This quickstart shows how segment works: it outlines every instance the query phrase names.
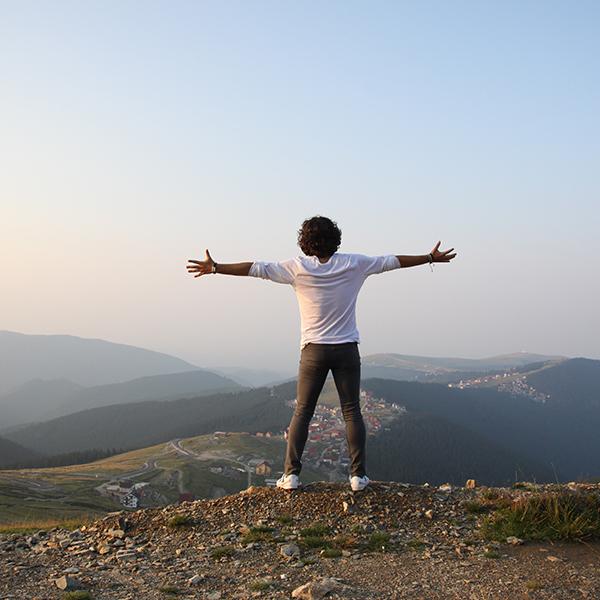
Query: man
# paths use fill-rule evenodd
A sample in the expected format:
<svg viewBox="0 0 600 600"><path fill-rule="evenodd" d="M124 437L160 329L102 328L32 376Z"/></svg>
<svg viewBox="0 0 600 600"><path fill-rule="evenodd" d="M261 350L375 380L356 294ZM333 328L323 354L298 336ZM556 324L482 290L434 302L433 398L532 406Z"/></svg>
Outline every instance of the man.
<svg viewBox="0 0 600 600"><path fill-rule="evenodd" d="M296 406L289 428L283 476L277 481L277 487L284 489L296 489L300 485L299 476L302 467L301 458L308 435L309 425L326 378L331 369L339 397L346 428L346 437L350 458L350 484L353 491L363 490L368 484L365 455L366 432L360 406L360 381L361 363L358 348L360 341L355 314L356 300L362 285L368 276L399 268L403 268L436 262L448 262L456 256L451 250L439 251L440 241L428 255L391 255L372 256L336 252L341 244L341 232L336 223L325 217L318 215L304 221L298 233L298 244L304 255L280 262L267 262L259 261L227 264L215 263L207 248L205 261L189 260L188 272L197 273L195 277L211 273L257 277L292 286L298 299L301 319L300 361L297 388Z"/></svg>

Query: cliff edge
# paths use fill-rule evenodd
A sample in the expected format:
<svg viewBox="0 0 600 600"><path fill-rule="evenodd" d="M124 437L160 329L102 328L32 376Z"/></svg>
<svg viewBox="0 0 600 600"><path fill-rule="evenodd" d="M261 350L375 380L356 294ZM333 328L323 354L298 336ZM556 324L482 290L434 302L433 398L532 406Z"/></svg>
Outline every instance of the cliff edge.
<svg viewBox="0 0 600 600"><path fill-rule="evenodd" d="M259 486L216 499L188 502L163 508L116 512L72 531L63 529L0 535L0 598L127 600L139 599L320 598L427 599L600 598L600 484L516 484L510 488L434 486L375 481L362 492L352 492L347 484L315 482L292 492Z"/></svg>

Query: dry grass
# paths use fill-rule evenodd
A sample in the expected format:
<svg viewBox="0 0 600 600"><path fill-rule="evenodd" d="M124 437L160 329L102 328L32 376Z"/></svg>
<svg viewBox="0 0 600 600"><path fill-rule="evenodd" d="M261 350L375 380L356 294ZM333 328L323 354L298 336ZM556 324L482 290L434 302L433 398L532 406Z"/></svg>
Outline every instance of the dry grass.
<svg viewBox="0 0 600 600"><path fill-rule="evenodd" d="M503 541L509 536L515 536L523 539L538 540L582 540L600 537L600 499L596 494L561 491L557 493L548 492L517 499L510 506L501 508L483 518L481 533L484 538Z"/></svg>
<svg viewBox="0 0 600 600"><path fill-rule="evenodd" d="M6 534L19 533L30 533L40 531L47 531L56 528L71 530L75 530L84 525L89 524L98 518L97 515L85 515L81 517L68 519L58 519L54 518L46 519L42 519L24 520L8 524L0 524L0 533Z"/></svg>

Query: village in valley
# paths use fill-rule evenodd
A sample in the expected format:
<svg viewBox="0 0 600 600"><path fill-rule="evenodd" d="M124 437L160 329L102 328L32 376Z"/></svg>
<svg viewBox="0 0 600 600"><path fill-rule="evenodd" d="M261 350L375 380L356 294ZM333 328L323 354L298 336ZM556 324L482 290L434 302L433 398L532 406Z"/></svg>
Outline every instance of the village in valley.
<svg viewBox="0 0 600 600"><path fill-rule="evenodd" d="M284 431L242 432L216 431L212 434L186 440L171 440L166 447L179 457L205 465L203 473L211 477L229 481L230 485L215 486L213 496L218 497L231 492L231 486L240 490L252 485L275 486L278 478L283 472L282 468L288 428ZM338 399L320 402L316 406L303 456L303 474L331 481L344 481L349 475L349 461L344 420ZM95 488L98 493L128 508L165 504L164 489L165 484L178 491L178 502L197 499L198 495L184 485L181 467L170 471L170 480L161 482L161 492L151 481L141 480L154 469L162 468L157 457L136 472L124 475L102 483ZM395 403L389 403L374 397L368 390L360 390L362 412L368 435L374 435L386 427L389 422L405 412L405 408ZM296 398L287 402L288 406L295 408ZM241 453L234 452L241 449Z"/></svg>
<svg viewBox="0 0 600 600"><path fill-rule="evenodd" d="M346 442L345 425L341 409L339 405L331 405L327 403L318 403L315 409L314 415L309 427L309 435L303 455L303 463L327 472L331 481L342 481L347 477L349 462L348 450ZM368 435L374 435L384 428L388 422L404 412L405 408L395 403L389 404L383 400L376 398L367 390L360 390L361 408ZM290 404L295 407L295 398ZM283 435L287 440L287 432Z"/></svg>
<svg viewBox="0 0 600 600"><path fill-rule="evenodd" d="M521 396L526 397L536 402L545 403L551 396L537 390L533 386L528 383L526 375L520 375L511 370L511 371L500 373L487 374L469 379L462 379L456 383L449 383L447 387L453 387L459 389L463 389L481 387L495 387L498 391L508 393L513 396Z"/></svg>

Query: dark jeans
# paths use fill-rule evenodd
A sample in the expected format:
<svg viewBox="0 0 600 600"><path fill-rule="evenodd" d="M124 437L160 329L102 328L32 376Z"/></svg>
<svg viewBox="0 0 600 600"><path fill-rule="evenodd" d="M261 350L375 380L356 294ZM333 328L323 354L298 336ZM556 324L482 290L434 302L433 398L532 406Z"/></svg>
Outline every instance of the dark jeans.
<svg viewBox="0 0 600 600"><path fill-rule="evenodd" d="M339 397L346 430L346 437L350 459L350 474L361 476L366 474L365 456L366 432L360 406L360 383L361 361L357 342L334 344L322 344L310 343L302 349L298 375L296 408L291 420L288 433L287 448L284 466L284 474L299 474L302 467L301 459L308 436L309 424L314 413L317 401L330 369L332 373Z"/></svg>

